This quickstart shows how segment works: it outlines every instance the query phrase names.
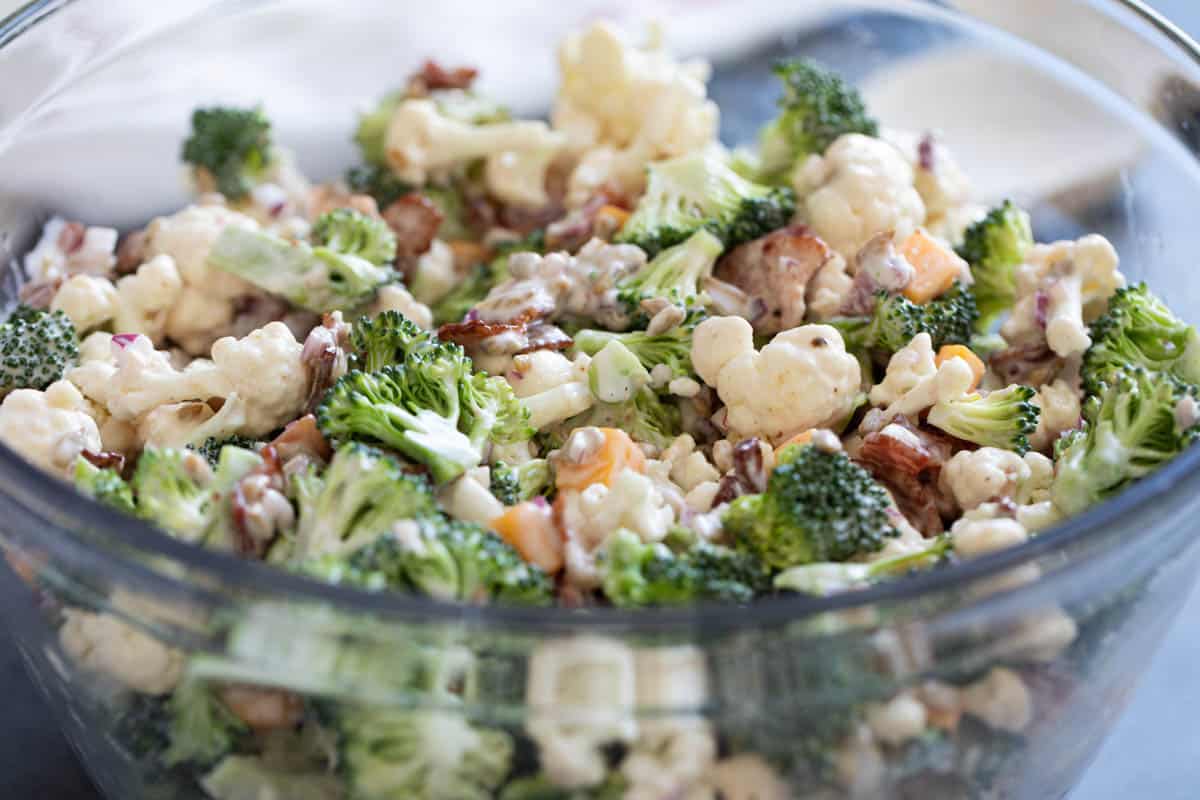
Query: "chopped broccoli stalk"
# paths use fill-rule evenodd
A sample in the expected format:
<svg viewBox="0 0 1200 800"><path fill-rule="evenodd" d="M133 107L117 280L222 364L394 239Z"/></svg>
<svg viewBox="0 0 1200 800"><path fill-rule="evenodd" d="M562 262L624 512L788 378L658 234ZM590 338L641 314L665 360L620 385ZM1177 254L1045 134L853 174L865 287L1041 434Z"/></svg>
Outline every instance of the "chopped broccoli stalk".
<svg viewBox="0 0 1200 800"><path fill-rule="evenodd" d="M934 405L928 415L928 423L958 438L983 446L991 446L1024 454L1030 447L1028 438L1037 428L1040 410L1034 399L1036 392L1031 387L1014 384L1005 388L982 395L976 393L961 399L941 402Z"/></svg>
<svg viewBox="0 0 1200 800"><path fill-rule="evenodd" d="M43 390L52 383L62 378L67 369L75 365L79 355L79 345L77 333L69 318L61 311L48 312L23 306L16 309L0 327L0 396L17 389L25 388Z"/></svg>
<svg viewBox="0 0 1200 800"><path fill-rule="evenodd" d="M230 200L239 200L252 190L259 177L272 163L271 125L261 108L244 109L227 107L196 108L191 119L191 131L182 148L182 161L207 172L215 184L218 191Z"/></svg>
<svg viewBox="0 0 1200 800"><path fill-rule="evenodd" d="M618 428L625 431L637 442L648 443L660 448L666 448L682 431L681 410L671 398L662 398L648 386L639 389L629 401L614 403L598 402L588 410L563 422L560 431L567 432L583 426Z"/></svg>
<svg viewBox="0 0 1200 800"><path fill-rule="evenodd" d="M604 595L615 605L623 607L677 605L706 600L716 600L744 603L751 601L757 593L769 587L768 573L753 555L701 542L683 554L675 554L663 544L645 543L634 533L622 528L610 536L604 549Z"/></svg>
<svg viewBox="0 0 1200 800"><path fill-rule="evenodd" d="M214 437L208 437L204 442L197 446L188 446L203 457L213 468L217 467L220 455L225 446L231 446L250 451L256 451L261 443L255 440L242 436L235 436L225 439L219 440Z"/></svg>
<svg viewBox="0 0 1200 800"><path fill-rule="evenodd" d="M371 196L376 202L379 209L385 209L398 199L414 191L415 187L394 175L386 166L368 165L349 169L345 177L348 187L354 192Z"/></svg>
<svg viewBox="0 0 1200 800"><path fill-rule="evenodd" d="M1195 328L1179 319L1142 282L1119 290L1109 300L1107 312L1091 326L1092 345L1085 355L1082 370L1085 388L1092 394L1099 392L1112 373L1135 365L1153 371L1168 372L1193 385L1200 385L1200 339Z"/></svg>
<svg viewBox="0 0 1200 800"><path fill-rule="evenodd" d="M314 470L292 476L293 488L299 512L295 538L288 554L290 561L298 562L326 555L345 555L361 548L377 537L386 534L397 521L437 513L437 505L428 485L422 477L406 474L395 460L373 449L357 443L349 443L340 447L323 473L319 474Z"/></svg>
<svg viewBox="0 0 1200 800"><path fill-rule="evenodd" d="M552 582L540 569L525 562L513 548L493 533L475 524L434 516L426 516L400 525L345 558L326 558L306 565L303 570L328 582L349 584L376 591L387 588L416 592L436 599L481 604L492 602L526 605L548 605L552 600Z"/></svg>
<svg viewBox="0 0 1200 800"><path fill-rule="evenodd" d="M234 749L240 739L249 735L249 728L225 706L208 685L194 681L184 681L173 693L167 703L170 718L167 737L170 743L163 755L164 763L169 766L188 763L206 767L215 763Z"/></svg>
<svg viewBox="0 0 1200 800"><path fill-rule="evenodd" d="M548 460L540 459L533 459L515 467L511 467L502 462L491 465L490 474L490 489L493 495L505 505L510 506L529 500L537 496L544 496L552 487L553 473Z"/></svg>
<svg viewBox="0 0 1200 800"><path fill-rule="evenodd" d="M80 455L76 461L73 476L75 488L80 492L111 508L130 514L136 514L136 507L132 489L116 470L109 468L98 468Z"/></svg>
<svg viewBox="0 0 1200 800"><path fill-rule="evenodd" d="M1177 410L1182 402L1195 402L1196 389L1169 374L1151 372L1141 367L1131 366L1120 372L1111 373L1098 393L1088 398L1084 407L1084 428L1068 433L1056 443L1056 472L1051 494L1055 506L1065 514L1074 514L1115 495L1127 485L1149 474L1187 448L1197 435L1197 426L1182 427Z"/></svg>
<svg viewBox="0 0 1200 800"><path fill-rule="evenodd" d="M817 563L795 566L781 572L774 578L774 588L819 596L826 596L851 589L863 587L883 579L931 567L941 562L952 549L952 540L945 535L934 539L924 550L867 563Z"/></svg>
<svg viewBox="0 0 1200 800"><path fill-rule="evenodd" d="M360 115L354 136L354 140L360 151L363 161L370 166L387 169L385 144L387 131L395 112L405 97L404 90L394 90L384 95L372 109Z"/></svg>
<svg viewBox="0 0 1200 800"><path fill-rule="evenodd" d="M789 460L775 466L764 494L742 496L734 501L723 517L725 532L732 537L736 548L753 554L770 567L781 569L819 561L844 561L856 555L878 551L887 538L897 535L888 518L889 494L863 469L841 452L828 453L808 445L796 448L788 454Z"/></svg>
<svg viewBox="0 0 1200 800"><path fill-rule="evenodd" d="M282 800L328 800L342 796L341 782L336 775L323 771L297 770L290 765L270 764L266 759L253 756L231 755L221 760L219 764L199 781L206 795L214 800L265 800L271 798Z"/></svg>
<svg viewBox="0 0 1200 800"><path fill-rule="evenodd" d="M691 360L692 339L695 328L704 317L699 313L688 314L684 322L664 332L652 335L643 330L620 333L591 329L578 331L573 337L575 349L593 357L610 342L617 341L635 355L647 371L660 364L668 365L675 376L693 376L694 372Z"/></svg>
<svg viewBox="0 0 1200 800"><path fill-rule="evenodd" d="M925 304L916 304L901 295L879 294L874 312L868 317L839 318L830 322L842 334L848 351L858 353L871 353L885 358L908 345L915 336L922 332L930 334L935 350L945 344L970 342L979 313L972 291L956 283L954 288L941 297Z"/></svg>
<svg viewBox="0 0 1200 800"><path fill-rule="evenodd" d="M878 123L869 115L859 91L837 74L809 60L789 59L774 65L774 72L784 83L784 94L779 101L780 115L763 129L760 140L761 172L773 182L786 181L792 167L807 155L823 153L840 136L851 133L878 136Z"/></svg>
<svg viewBox="0 0 1200 800"><path fill-rule="evenodd" d="M589 387L592 395L602 402L611 403L625 402L632 399L635 393L650 383L650 376L648 371L636 356L619 341L613 339L593 357L588 367Z"/></svg>
<svg viewBox="0 0 1200 800"><path fill-rule="evenodd" d="M632 312L636 312L643 300L661 298L685 308L700 304L702 279L711 276L714 265L724 249L721 240L703 228L681 243L663 250L639 272L618 284L618 297Z"/></svg>
<svg viewBox="0 0 1200 800"><path fill-rule="evenodd" d="M391 268L378 265L354 253L343 253L324 246L313 247L304 242L291 242L271 233L231 226L223 229L210 250L207 261L210 266L237 276L267 292L281 296L296 306L319 313L357 307L364 303L379 286L392 280L395 274Z"/></svg>
<svg viewBox="0 0 1200 800"><path fill-rule="evenodd" d="M353 362L356 367L366 372L375 372L392 365L401 365L414 355L436 353L442 346L435 333L424 330L397 311L387 309L374 317L360 317L352 326L350 340L354 353Z"/></svg>
<svg viewBox="0 0 1200 800"><path fill-rule="evenodd" d="M1027 252L1034 243L1029 215L1006 199L1003 204L993 209L981 220L969 227L958 250L959 255L970 264L974 282L972 290L976 297L980 313L978 324L979 330L986 330L999 315L1011 309L1016 299L1016 268L1023 263Z"/></svg>
<svg viewBox="0 0 1200 800"><path fill-rule="evenodd" d="M414 800L485 800L492 797L509 773L514 753L513 739L503 731L473 726L457 711L415 711L374 707L346 707L338 711L339 763L344 769L351 797L372 800L407 798Z"/></svg>
<svg viewBox="0 0 1200 800"><path fill-rule="evenodd" d="M795 194L790 188L762 186L742 178L711 151L703 151L652 164L649 169L648 188L617 238L620 241L637 245L653 257L664 249L685 241L704 228L720 239L727 249L786 225L795 209Z"/></svg>
<svg viewBox="0 0 1200 800"><path fill-rule="evenodd" d="M356 256L378 266L384 265L394 261L396 256L397 242L394 234L385 221L348 208L339 208L323 214L316 220L311 231L311 240L315 246L326 248L337 253Z"/></svg>
<svg viewBox="0 0 1200 800"><path fill-rule="evenodd" d="M212 488L213 474L205 461L192 451L184 449L155 448L151 447L142 451L130 483L138 500L137 505L139 515L180 539L190 542L198 542L203 539L213 518L214 501Z"/></svg>

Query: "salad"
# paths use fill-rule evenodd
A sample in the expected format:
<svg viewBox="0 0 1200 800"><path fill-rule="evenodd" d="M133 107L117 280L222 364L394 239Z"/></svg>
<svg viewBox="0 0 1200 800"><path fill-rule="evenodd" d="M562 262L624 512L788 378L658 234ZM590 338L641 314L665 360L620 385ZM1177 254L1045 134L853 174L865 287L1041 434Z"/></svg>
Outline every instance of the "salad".
<svg viewBox="0 0 1200 800"><path fill-rule="evenodd" d="M188 206L128 232L53 217L26 258L22 303L0 327L0 442L98 502L148 521L172 537L332 583L469 604L641 608L716 602L744 604L782 593L829 595L956 564L1020 543L1118 493L1186 449L1200 423L1198 335L1144 285L1126 282L1114 247L1100 235L1038 244L1027 212L1011 201L980 206L948 147L934 134L886 130L845 80L808 60L779 63L780 108L754 147L730 151L716 140L719 110L706 94L707 65L632 45L600 22L561 45L562 80L549 121L521 120L473 88L477 71L429 62L359 118L353 135L362 159L339 180L312 184L276 137L262 108L197 108L181 150L196 196ZM249 735L296 727L305 710L296 696L188 681L176 656L113 616L75 611L60 630L65 651L150 698L164 764L194 768L211 797L231 799L274 780L271 797L477 798L666 796L632 791L653 769L610 775L566 758L537 778L509 778L513 745L498 731L363 709L334 723L341 770L293 785L247 742ZM981 677L978 706L1013 691L1011 670ZM417 765L431 736L460 748L432 772ZM717 794L746 774L729 768L694 779ZM880 729L904 728L908 706L878 712ZM1012 727L1003 710L966 709L988 724Z"/></svg>

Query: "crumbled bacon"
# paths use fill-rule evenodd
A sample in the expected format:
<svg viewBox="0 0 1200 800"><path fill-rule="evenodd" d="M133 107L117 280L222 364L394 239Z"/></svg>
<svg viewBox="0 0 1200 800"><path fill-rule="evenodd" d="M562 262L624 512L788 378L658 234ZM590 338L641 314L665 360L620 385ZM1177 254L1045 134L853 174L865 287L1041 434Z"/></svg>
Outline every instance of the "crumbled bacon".
<svg viewBox="0 0 1200 800"><path fill-rule="evenodd" d="M296 457L306 457L312 460L328 461L332 455L332 447L319 429L314 415L309 413L289 423L278 436L269 443L277 454L280 461L286 464Z"/></svg>
<svg viewBox="0 0 1200 800"><path fill-rule="evenodd" d="M475 317L456 323L447 323L439 328L438 335L440 339L458 344L470 353L479 350L491 352L499 348L489 348L489 342L501 336L505 337L503 351L510 355L517 355L542 350L565 350L573 344L573 340L557 326L540 320L518 319L514 321L500 323L483 321Z"/></svg>
<svg viewBox="0 0 1200 800"><path fill-rule="evenodd" d="M926 537L938 536L944 529L941 516L954 514L952 503L939 491L938 482L941 467L953 454L957 448L956 440L931 430L915 426L904 417L897 417L892 422L904 428L911 436L893 436L885 429L865 433L855 459L890 490L899 508L912 525Z"/></svg>
<svg viewBox="0 0 1200 800"><path fill-rule="evenodd" d="M113 451L103 451L97 452L85 449L79 454L86 460L94 466L100 469L111 469L124 476L127 462L125 455L121 453Z"/></svg>
<svg viewBox="0 0 1200 800"><path fill-rule="evenodd" d="M128 274L133 272L145 261L145 252L148 236L145 229L139 229L128 233L121 237L116 250L116 262L115 269L118 274Z"/></svg>
<svg viewBox="0 0 1200 800"><path fill-rule="evenodd" d="M527 235L532 232L546 227L563 216L564 210L560 203L552 202L540 208L525 208L509 205L500 206L498 214L498 221L502 226L523 236Z"/></svg>
<svg viewBox="0 0 1200 800"><path fill-rule="evenodd" d="M1026 344L1013 346L992 355L988 361L992 370L1005 384L1017 383L1034 386L1041 386L1052 381L1064 367L1064 360L1055 354L1044 340Z"/></svg>
<svg viewBox="0 0 1200 800"><path fill-rule="evenodd" d="M277 531L273 524L274 520L264 501L272 493L278 496L291 512L291 507L283 494L285 486L281 459L275 448L269 445L259 451L262 463L234 484L231 499L232 526L235 540L234 547L238 553L249 557L260 558L265 554Z"/></svg>
<svg viewBox="0 0 1200 800"><path fill-rule="evenodd" d="M434 60L430 59L425 61L419 70L410 76L406 89L407 95L411 97L423 97L436 90L456 89L463 90L470 89L478 75L478 70L473 67L459 67L446 69Z"/></svg>
<svg viewBox="0 0 1200 800"><path fill-rule="evenodd" d="M443 215L434 202L425 195L418 193L410 193L399 198L384 209L382 216L394 233L397 241L397 264L408 273L414 265L416 257L428 251L443 221Z"/></svg>
<svg viewBox="0 0 1200 800"><path fill-rule="evenodd" d="M579 208L572 211L565 216L546 227L546 248L547 252L561 250L574 253L591 239L598 234L596 230L597 216L600 210L606 206L615 204L614 200L604 193L598 193Z"/></svg>

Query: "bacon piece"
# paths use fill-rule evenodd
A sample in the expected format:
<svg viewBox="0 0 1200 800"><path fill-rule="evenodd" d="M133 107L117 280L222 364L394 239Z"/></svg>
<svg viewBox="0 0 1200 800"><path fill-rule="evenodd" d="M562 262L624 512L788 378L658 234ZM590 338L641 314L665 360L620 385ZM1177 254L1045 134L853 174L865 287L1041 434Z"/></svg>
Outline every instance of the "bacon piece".
<svg viewBox="0 0 1200 800"><path fill-rule="evenodd" d="M124 454L114 451L103 451L97 452L85 449L79 454L85 459L94 466L100 469L113 469L119 474L125 475L127 460Z"/></svg>
<svg viewBox="0 0 1200 800"><path fill-rule="evenodd" d="M470 89L478 75L478 70L473 67L459 67L447 69L430 58L408 80L406 91L409 97L423 97L436 90L456 89L461 90Z"/></svg>
<svg viewBox="0 0 1200 800"><path fill-rule="evenodd" d="M591 198L581 207L572 211L560 219L549 224L546 229L546 252L552 252L561 250L574 253L591 239L595 234L596 218L599 211L607 205L616 204L606 193L598 193Z"/></svg>
<svg viewBox="0 0 1200 800"><path fill-rule="evenodd" d="M811 234L806 226L795 224L739 246L722 258L716 266L714 277L739 288L747 295L753 308L756 301L760 302L765 312L751 321L757 334L769 335L798 326L802 323L806 307L806 291L809 280L836 254L819 238Z"/></svg>
<svg viewBox="0 0 1200 800"><path fill-rule="evenodd" d="M410 272L415 263L416 257L427 251L435 238L443 220L442 213L431 199L421 193L410 193L396 200L383 210L382 217L395 234L397 241L397 262L406 272Z"/></svg>
<svg viewBox="0 0 1200 800"><path fill-rule="evenodd" d="M475 318L455 323L447 323L438 328L438 337L444 341L449 341L468 349L478 346L488 339L502 334L513 333L523 334L527 323L522 319L514 323L504 322L489 322Z"/></svg>
<svg viewBox="0 0 1200 800"><path fill-rule="evenodd" d="M318 428L314 414L309 413L289 423L279 435L269 443L284 464L301 455L313 460L328 461L333 453L332 447Z"/></svg>
<svg viewBox="0 0 1200 800"><path fill-rule="evenodd" d="M128 274L134 272L145 261L145 250L148 237L146 229L139 229L128 233L121 237L116 250L116 262L115 269L118 274Z"/></svg>
<svg viewBox="0 0 1200 800"><path fill-rule="evenodd" d="M505 336L503 350L512 356L542 350L565 350L573 344L573 340L557 326L541 321L532 321L527 318L520 318L514 321L498 323L472 318L462 322L445 324L439 328L438 335L440 339L458 344L468 351L484 351L494 354L498 353L500 348L488 346L496 337Z"/></svg>
<svg viewBox="0 0 1200 800"><path fill-rule="evenodd" d="M536 322L528 325L524 333L528 344L515 354L529 353L539 350L549 350L560 351L570 348L573 343L573 339L555 325L542 322Z"/></svg>
<svg viewBox="0 0 1200 800"><path fill-rule="evenodd" d="M940 536L944 529L942 515L954 513L951 501L941 495L937 485L941 467L957 449L955 439L913 425L903 416L892 420L908 432L911 436L894 436L884 430L869 432L864 436L855 459L890 490L900 510L914 527L926 537Z"/></svg>
<svg viewBox="0 0 1200 800"><path fill-rule="evenodd" d="M1033 386L1041 386L1052 381L1064 367L1064 360L1055 354L1044 340L1026 344L1013 346L992 355L989 360L990 368L1005 384L1016 383Z"/></svg>

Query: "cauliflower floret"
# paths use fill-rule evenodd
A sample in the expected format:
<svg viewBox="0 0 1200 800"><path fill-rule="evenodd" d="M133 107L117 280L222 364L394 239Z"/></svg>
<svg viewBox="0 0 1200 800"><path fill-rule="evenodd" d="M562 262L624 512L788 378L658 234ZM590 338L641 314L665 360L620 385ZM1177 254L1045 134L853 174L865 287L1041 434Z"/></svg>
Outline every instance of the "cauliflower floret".
<svg viewBox="0 0 1200 800"><path fill-rule="evenodd" d="M804 198L798 211L800 221L807 222L823 240L848 259L853 257L866 242L878 233L891 230L898 240L905 238L924 222L926 215L925 205L914 185L914 170L897 149L885 141L859 134L846 134L835 141L823 156L813 155L797 172L795 181L798 195Z"/></svg>
<svg viewBox="0 0 1200 800"><path fill-rule="evenodd" d="M768 762L758 755L744 753L719 761L711 771L706 783L725 800L787 800L792 797L791 789Z"/></svg>
<svg viewBox="0 0 1200 800"><path fill-rule="evenodd" d="M90 416L88 402L70 381L61 380L52 384L44 391L21 389L9 393L0 405L0 440L36 466L50 473L62 475L70 470L77 456L85 449L97 452L101 451L101 436L95 420Z"/></svg>
<svg viewBox="0 0 1200 800"><path fill-rule="evenodd" d="M302 344L296 340L287 326L281 322L272 322L241 339L226 337L219 340L212 346L212 359L229 389L245 400L246 418L241 434L251 436L262 436L280 427L301 415L306 399L309 379L301 360Z"/></svg>
<svg viewBox="0 0 1200 800"><path fill-rule="evenodd" d="M1024 502L1035 493L1045 491L1053 475L1053 466L1045 456L1032 452L1023 457L1011 451L990 447L982 447L974 451L959 451L945 464L940 474L940 485L953 498L962 510L970 510L984 503L1003 499Z"/></svg>
<svg viewBox="0 0 1200 800"><path fill-rule="evenodd" d="M178 300L183 290L183 282L175 263L169 255L160 254L141 265L134 274L120 279L117 283L118 303L114 320L114 328L120 333L142 333L158 344L164 338L167 316Z"/></svg>
<svg viewBox="0 0 1200 800"><path fill-rule="evenodd" d="M144 446L167 447L182 447L189 444L199 444L210 438L224 440L241 433L246 427L246 405L237 394L233 393L226 397L217 411L208 402L190 401L159 406L138 419L133 427L134 438ZM102 439L109 433L109 425L102 429Z"/></svg>
<svg viewBox="0 0 1200 800"><path fill-rule="evenodd" d="M1037 429L1030 437L1031 446L1038 451L1048 451L1059 436L1064 432L1079 427L1082 412L1081 395L1067 380L1058 379L1053 382L1040 387L1033 401L1040 409Z"/></svg>
<svg viewBox="0 0 1200 800"><path fill-rule="evenodd" d="M103 276L110 273L116 261L114 252L118 241L118 232L112 228L93 226L85 226L77 222L70 222L60 217L53 217L44 225L41 237L32 250L25 256L24 263L25 271L31 283L49 283L69 275L86 274Z"/></svg>
<svg viewBox="0 0 1200 800"><path fill-rule="evenodd" d="M552 115L553 126L566 135L569 150L580 159L568 182L567 206L580 207L605 185L634 198L644 187L645 167L648 162L672 158L706 147L715 141L720 114L716 104L707 99L705 84L709 74L708 64L700 61L680 63L664 52L656 35L646 48L636 48L624 40L617 29L598 21L585 30L568 36L558 51L562 81Z"/></svg>
<svg viewBox="0 0 1200 800"><path fill-rule="evenodd" d="M968 177L957 161L949 147L934 133L918 134L904 131L886 130L882 136L903 154L914 170L914 185L925 205L928 227L938 227L945 219L958 215L971 199L971 185Z"/></svg>
<svg viewBox="0 0 1200 800"><path fill-rule="evenodd" d="M457 270L454 252L447 243L435 238L431 243L429 249L417 258L411 283L414 298L425 304L433 304L444 297L460 282L461 278Z"/></svg>
<svg viewBox="0 0 1200 800"><path fill-rule="evenodd" d="M810 280L806 290L806 298L807 314L810 319L818 321L828 320L839 315L853 289L854 280L848 271L846 259L835 253Z"/></svg>
<svg viewBox="0 0 1200 800"><path fill-rule="evenodd" d="M106 675L128 688L142 693L161 695L172 691L181 680L186 661L183 653L168 646L110 614L98 614L68 607L64 612L65 620L59 631L59 639L62 649L82 668Z"/></svg>
<svg viewBox="0 0 1200 800"><path fill-rule="evenodd" d="M376 298L370 307L368 314L372 317L389 310L399 312L419 327L428 330L433 328L433 315L431 309L426 305L416 300L408 290L402 284L389 284L380 288L377 293Z"/></svg>
<svg viewBox="0 0 1200 800"><path fill-rule="evenodd" d="M660 455L660 460L671 481L687 494L701 484L718 482L722 474L709 461L702 451L697 450L694 438L688 434L681 434Z"/></svg>
<svg viewBox="0 0 1200 800"><path fill-rule="evenodd" d="M51 303L51 310L65 312L78 332L85 333L108 323L116 314L119 301L116 288L107 278L83 274L79 274L69 278L60 286Z"/></svg>
<svg viewBox="0 0 1200 800"><path fill-rule="evenodd" d="M476 125L458 121L442 114L434 101L426 99L408 99L399 104L389 123L385 139L385 152L388 163L400 178L415 184L425 184L431 175L480 159L486 159L484 174L489 191L504 202L515 205L540 207L548 202L544 187L546 169L566 143L565 135L551 130L541 121L522 121Z"/></svg>
<svg viewBox="0 0 1200 800"><path fill-rule="evenodd" d="M252 218L220 205L192 205L173 215L155 219L146 229L145 255L148 260L163 253L172 257L183 284L182 291L168 311L164 326L165 333L192 355L203 354L231 323L235 315L233 299L255 293L254 287L234 275L208 266L207 257L213 243L224 228L230 225L250 229L259 227Z"/></svg>
<svg viewBox="0 0 1200 800"><path fill-rule="evenodd" d="M1026 256L1026 263L1017 269L1017 299L1010 317L1001 328L1001 335L1012 345L1044 340L1056 355L1065 358L1083 353L1092 343L1086 326L1103 312L1110 296L1126 282L1119 268L1119 258L1113 246L1102 236L1093 234L1076 240L1033 246Z"/></svg>
<svg viewBox="0 0 1200 800"><path fill-rule="evenodd" d="M1021 544L1028 540L1028 533L1022 524L1014 519L1004 517L984 518L963 517L956 521L951 529L950 534L956 554L963 558L969 559Z"/></svg>
<svg viewBox="0 0 1200 800"><path fill-rule="evenodd" d="M78 363L80 365L96 361L112 363L113 359L112 343L113 335L104 331L96 331L83 338L80 344Z"/></svg>
<svg viewBox="0 0 1200 800"><path fill-rule="evenodd" d="M196 360L181 371L172 365L169 354L155 349L148 338L140 335L121 343L113 342L113 358L107 361L93 360L72 369L67 376L88 398L107 407L108 411L118 420L132 420L161 405L226 396L231 391L219 370L208 360Z"/></svg>
<svg viewBox="0 0 1200 800"><path fill-rule="evenodd" d="M505 373L505 377L511 385L516 396L520 398L530 397L550 390L569 382L584 382L587 378L586 367L582 370L573 362L558 352L549 350L538 350L533 352L514 356L512 369Z"/></svg>
<svg viewBox="0 0 1200 800"><path fill-rule="evenodd" d="M797 433L813 428L833 428L851 413L860 387L861 372L858 360L846 352L841 334L827 325L805 325L779 334L760 351L754 351L752 325L740 317L713 317L702 322L694 332L692 360L699 376L716 391L726 406L724 422L734 440L758 436L777 443Z"/></svg>
<svg viewBox="0 0 1200 800"><path fill-rule="evenodd" d="M940 365L935 364L931 339L927 333L920 333L906 346L894 354L889 362L884 381L872 388L869 398L873 405L886 405L883 419L891 419L898 415L914 415L940 402L946 402L963 397L970 391L975 379L973 370L965 360L957 357L947 359Z"/></svg>

